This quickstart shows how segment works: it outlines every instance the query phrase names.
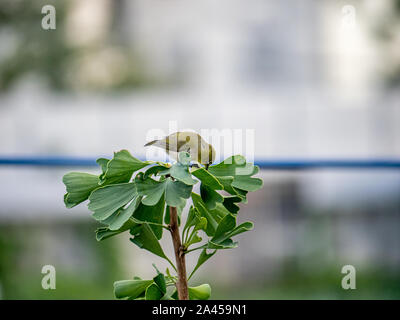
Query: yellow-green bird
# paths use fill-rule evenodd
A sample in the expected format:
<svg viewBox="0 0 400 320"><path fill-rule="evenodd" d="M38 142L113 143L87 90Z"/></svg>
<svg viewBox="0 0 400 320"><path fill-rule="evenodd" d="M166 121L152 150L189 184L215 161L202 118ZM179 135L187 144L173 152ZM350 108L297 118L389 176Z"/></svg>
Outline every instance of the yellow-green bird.
<svg viewBox="0 0 400 320"><path fill-rule="evenodd" d="M204 165L205 165L207 169L209 165L214 162L215 158L215 150L212 145L208 143L198 134L194 132L175 132L164 138L159 140L154 140L149 142L144 145L146 146L155 146L165 150L171 157L177 159L178 153L184 151L189 153L192 160Z"/></svg>

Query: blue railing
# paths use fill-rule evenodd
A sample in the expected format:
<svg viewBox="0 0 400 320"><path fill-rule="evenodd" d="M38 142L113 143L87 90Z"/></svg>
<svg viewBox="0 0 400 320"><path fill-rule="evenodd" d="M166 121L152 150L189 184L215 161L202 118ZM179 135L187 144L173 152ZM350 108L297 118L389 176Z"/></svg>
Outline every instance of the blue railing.
<svg viewBox="0 0 400 320"><path fill-rule="evenodd" d="M400 169L400 159L378 159L280 159L258 160L254 162L262 169L278 169L285 170L308 169L328 168L335 169ZM50 167L87 167L96 166L96 158L88 157L56 156L0 156L0 166L27 166Z"/></svg>

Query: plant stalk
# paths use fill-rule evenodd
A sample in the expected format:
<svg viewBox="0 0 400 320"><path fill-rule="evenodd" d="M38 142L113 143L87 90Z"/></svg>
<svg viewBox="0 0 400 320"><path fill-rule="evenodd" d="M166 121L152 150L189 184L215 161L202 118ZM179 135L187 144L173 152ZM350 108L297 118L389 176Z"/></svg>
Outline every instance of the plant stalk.
<svg viewBox="0 0 400 320"><path fill-rule="evenodd" d="M181 241L179 230L178 220L177 209L176 207L170 207L170 230L174 247L176 262L178 276L178 280L176 284L178 295L179 300L189 300L188 288L186 270L185 255Z"/></svg>

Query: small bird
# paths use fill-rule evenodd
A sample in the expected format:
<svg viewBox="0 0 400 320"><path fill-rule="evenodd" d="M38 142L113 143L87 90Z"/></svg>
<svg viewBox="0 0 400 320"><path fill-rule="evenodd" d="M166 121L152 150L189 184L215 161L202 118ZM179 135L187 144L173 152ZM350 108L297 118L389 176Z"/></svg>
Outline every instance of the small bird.
<svg viewBox="0 0 400 320"><path fill-rule="evenodd" d="M147 143L143 146L155 146L165 150L167 154L176 159L177 159L178 153L184 151L190 154L192 160L204 165L208 170L208 166L214 162L215 158L215 150L212 145L207 143L200 135L194 132L175 132L164 138L159 140L154 140Z"/></svg>

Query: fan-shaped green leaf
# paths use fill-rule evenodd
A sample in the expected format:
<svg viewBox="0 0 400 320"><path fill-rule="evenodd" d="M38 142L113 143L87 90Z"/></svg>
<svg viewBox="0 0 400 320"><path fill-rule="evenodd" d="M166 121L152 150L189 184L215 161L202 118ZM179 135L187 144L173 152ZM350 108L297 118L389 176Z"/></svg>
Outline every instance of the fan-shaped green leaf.
<svg viewBox="0 0 400 320"><path fill-rule="evenodd" d="M242 198L238 196L228 196L223 198L223 206L230 212L236 214L240 209L235 203L241 202L242 200Z"/></svg>
<svg viewBox="0 0 400 320"><path fill-rule="evenodd" d="M147 223L143 223L140 227L135 228L134 232L131 228L131 232L134 237L130 239L132 242L141 248L145 249L163 258L168 260L156 236L153 231Z"/></svg>
<svg viewBox="0 0 400 320"><path fill-rule="evenodd" d="M133 228L138 225L135 222L130 219L128 219L124 224L122 227L117 230L110 230L110 229L106 227L100 228L96 230L96 239L97 241L101 241L113 236L124 232Z"/></svg>
<svg viewBox="0 0 400 320"><path fill-rule="evenodd" d="M138 208L134 211L133 216L135 222L140 223L145 222L149 222L149 225L158 239L161 239L163 230L162 226L164 210L165 203L163 195L157 204L153 206L148 206L141 203L139 204Z"/></svg>
<svg viewBox="0 0 400 320"><path fill-rule="evenodd" d="M135 180L137 186L137 190L139 194L143 196L142 203L149 206L155 205L160 199L165 192L165 199L166 203L170 206L177 207L181 205L184 200L189 198L192 189L192 185L187 185L179 181L174 181L169 177L162 181L157 181L150 178L144 179L143 180L143 176L138 174Z"/></svg>
<svg viewBox="0 0 400 320"><path fill-rule="evenodd" d="M138 174L135 179L138 194L143 195L142 203L146 205L151 206L156 205L160 200L165 190L165 181L157 181L153 179L149 178L143 179L143 174Z"/></svg>
<svg viewBox="0 0 400 320"><path fill-rule="evenodd" d="M124 298L131 297L129 298L134 299L141 295L146 289L149 286L153 283L153 280L122 280L114 282L114 291L115 297L119 299Z"/></svg>
<svg viewBox="0 0 400 320"><path fill-rule="evenodd" d="M217 228L219 223L224 216L230 212L221 204L218 202L215 208L211 210L206 208L206 207L199 194L192 193L192 197L193 203L196 209L197 209L201 216L207 218L207 223L206 232L208 236L213 236Z"/></svg>
<svg viewBox="0 0 400 320"><path fill-rule="evenodd" d="M76 172L72 172L67 174L63 178L63 182L66 187L67 193L64 197L64 201L67 208L71 208L88 199L88 198L92 191L99 187L99 177L96 175L85 173Z"/></svg>
<svg viewBox="0 0 400 320"><path fill-rule="evenodd" d="M221 203L224 201L224 197L218 193L218 192L213 189L202 183L201 182L200 189L200 193L201 197L207 208L208 209L213 209L216 207L217 203Z"/></svg>
<svg viewBox="0 0 400 320"><path fill-rule="evenodd" d="M217 190L221 190L223 189L223 185L219 182L217 178L204 168L200 168L193 171L192 172L193 175L197 178L205 185L212 189Z"/></svg>
<svg viewBox="0 0 400 320"><path fill-rule="evenodd" d="M180 206L182 203L183 199L187 199L191 196L192 186L190 185L185 184L179 181L172 181L172 179L168 177L165 181L165 198L166 202L169 206L176 207Z"/></svg>
<svg viewBox="0 0 400 320"><path fill-rule="evenodd" d="M190 279L193 275L199 268L199 267L203 264L215 254L217 250L215 250L211 253L207 253L207 250L205 249L203 249L200 254L196 265L195 267L191 273L188 279Z"/></svg>
<svg viewBox="0 0 400 320"><path fill-rule="evenodd" d="M190 173L187 165L184 165L178 162L174 163L170 169L170 173L172 177L179 181L183 182L183 183L191 186L197 183L197 180L193 179Z"/></svg>
<svg viewBox="0 0 400 320"><path fill-rule="evenodd" d="M188 288L189 296L190 300L208 300L211 295L211 288L209 284L202 284L202 285L195 287L190 287Z"/></svg>
<svg viewBox="0 0 400 320"><path fill-rule="evenodd" d="M144 162L134 157L126 150L121 150L121 151L114 153L114 157L107 164L107 168L105 173L103 176L103 181L108 184L121 183L129 182L132 176L133 172L137 171L150 164L150 162L144 161Z"/></svg>
<svg viewBox="0 0 400 320"><path fill-rule="evenodd" d="M164 295L161 291L159 287L154 283L147 287L145 294L145 299L148 300L160 300Z"/></svg>
<svg viewBox="0 0 400 320"><path fill-rule="evenodd" d="M92 216L97 220L102 221L109 217L116 211L124 206L136 196L137 196L136 188L134 183L124 183L120 184L108 185L95 190L89 197L89 201L88 209L94 212Z"/></svg>
<svg viewBox="0 0 400 320"><path fill-rule="evenodd" d="M153 278L154 283L156 284L162 293L163 294L165 294L167 290L166 289L166 283L164 274L160 273L159 272L157 276Z"/></svg>
<svg viewBox="0 0 400 320"><path fill-rule="evenodd" d="M141 201L141 197L136 194L130 204L125 208L123 208L119 209L106 219L101 222L109 225L109 229L114 231L115 230L119 230L124 224L132 215L138 207L139 206Z"/></svg>
<svg viewBox="0 0 400 320"><path fill-rule="evenodd" d="M161 174L162 175L166 174L169 172L169 168L166 167L161 165L155 165L146 170L143 176L144 179L148 179L147 178L152 176L153 175Z"/></svg>

